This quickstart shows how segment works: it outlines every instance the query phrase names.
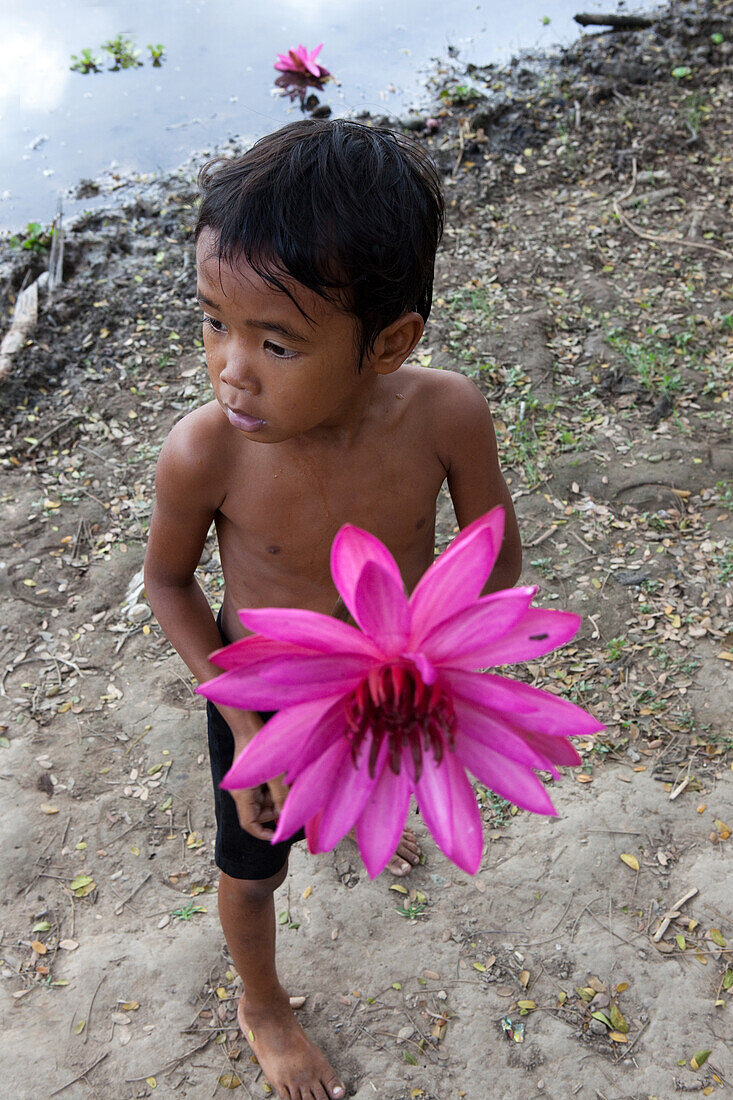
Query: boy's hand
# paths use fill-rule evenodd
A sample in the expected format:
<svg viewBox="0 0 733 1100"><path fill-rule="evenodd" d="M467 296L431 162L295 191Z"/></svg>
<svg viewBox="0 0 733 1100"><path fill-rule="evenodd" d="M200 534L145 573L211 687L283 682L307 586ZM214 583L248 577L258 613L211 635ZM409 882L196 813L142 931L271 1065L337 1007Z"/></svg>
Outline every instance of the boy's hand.
<svg viewBox="0 0 733 1100"><path fill-rule="evenodd" d="M234 799L241 827L250 834L267 841L271 840L273 829L265 827L265 823L277 821L287 794L288 788L280 777L265 784L252 788L233 790L229 792Z"/></svg>

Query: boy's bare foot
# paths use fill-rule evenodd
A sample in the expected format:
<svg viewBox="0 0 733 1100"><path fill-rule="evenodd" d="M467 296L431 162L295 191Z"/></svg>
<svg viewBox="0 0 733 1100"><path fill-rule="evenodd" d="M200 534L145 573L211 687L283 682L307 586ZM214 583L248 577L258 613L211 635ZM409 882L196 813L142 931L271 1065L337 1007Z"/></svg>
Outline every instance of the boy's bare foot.
<svg viewBox="0 0 733 1100"><path fill-rule="evenodd" d="M420 855L420 849L415 833L407 826L403 832L396 851L388 863L385 869L397 877L403 877L409 874L413 867L419 863ZM348 834L348 839L356 842L355 830L351 830Z"/></svg>
<svg viewBox="0 0 733 1100"><path fill-rule="evenodd" d="M342 1100L346 1095L345 1088L324 1056L308 1038L293 1014L287 994L282 990L282 995L271 1000L261 1010L245 1003L246 994L242 995L238 1008L238 1022L266 1077L280 1100Z"/></svg>

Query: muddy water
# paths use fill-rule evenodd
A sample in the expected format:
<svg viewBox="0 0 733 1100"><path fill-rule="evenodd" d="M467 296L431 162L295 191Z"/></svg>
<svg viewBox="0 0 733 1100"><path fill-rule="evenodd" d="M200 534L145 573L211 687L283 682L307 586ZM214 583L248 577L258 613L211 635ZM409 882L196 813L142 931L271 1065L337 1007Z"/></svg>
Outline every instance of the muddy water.
<svg viewBox="0 0 733 1100"><path fill-rule="evenodd" d="M3 33L3 64L0 68L0 227L17 228L30 220L51 221L59 192L65 193L84 177L124 175L166 171L183 162L194 151L206 150L234 135L250 140L300 115L298 109L273 88L275 54L303 41L310 49L325 41L320 59L339 81L328 85L320 97L337 115L367 109L375 113L401 114L425 101L425 82L434 60L456 50L461 58L481 64L506 60L514 51L568 41L578 32L572 18L574 11L614 7L585 0L526 0L514 5L502 0L442 0L391 0L381 5L370 0L276 0L270 3L241 0L114 0L108 3L83 0L0 0L0 16ZM146 63L141 68L85 75L70 71L70 56L86 47L103 56L99 46L122 31L135 40ZM153 68L147 56L146 43L164 43L167 56L162 68ZM66 199L67 210L80 205Z"/></svg>

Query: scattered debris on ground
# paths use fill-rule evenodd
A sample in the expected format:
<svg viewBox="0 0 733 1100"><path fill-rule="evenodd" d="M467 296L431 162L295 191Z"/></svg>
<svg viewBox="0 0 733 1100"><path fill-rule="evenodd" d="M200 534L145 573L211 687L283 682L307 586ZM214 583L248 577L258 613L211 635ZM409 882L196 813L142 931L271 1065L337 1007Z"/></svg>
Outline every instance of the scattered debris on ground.
<svg viewBox="0 0 733 1100"><path fill-rule="evenodd" d="M487 855L475 880L459 874L424 840L425 861L405 882L368 881L352 846L315 860L296 847L290 877L276 899L283 973L308 1029L363 1097L413 1098L511 1096L660 1098L689 1090L717 1096L733 1080L729 1019L733 986L733 921L726 879L732 821L729 686L733 659L731 374L733 338L732 3L707 1L661 9L650 28L592 35L550 59L519 58L510 68L447 65L437 74L432 118L406 120L432 151L444 176L450 217L438 268L435 310L415 361L470 375L488 396L524 537L526 583L540 583L542 600L581 612L585 627L576 642L519 673L595 710L607 731L578 745L585 765L567 776L555 798L562 817L540 822L479 788L486 823ZM25 288L38 286L37 316L13 351L3 383L0 677L0 770L5 807L2 992L6 1080L14 1096L198 1096L241 1087L245 1096L265 1095L265 1086L235 1025L239 980L225 953L216 915L213 820L201 710L189 676L153 620L142 587L141 570L157 450L174 421L208 396L193 292L194 177L184 169L65 227L62 284L44 290L48 248L0 245L0 317L5 334ZM215 606L222 580L213 538L200 563L199 578ZM437 539L445 545L455 526L447 499L441 501Z"/></svg>

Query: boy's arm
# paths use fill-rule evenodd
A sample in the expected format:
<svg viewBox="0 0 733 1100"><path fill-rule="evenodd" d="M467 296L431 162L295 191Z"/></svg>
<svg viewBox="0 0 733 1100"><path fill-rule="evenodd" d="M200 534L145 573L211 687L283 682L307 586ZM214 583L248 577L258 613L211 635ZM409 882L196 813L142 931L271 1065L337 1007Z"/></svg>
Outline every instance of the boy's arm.
<svg viewBox="0 0 733 1100"><path fill-rule="evenodd" d="M194 576L212 520L221 502L212 495L212 487L217 484L206 462L206 442L180 422L172 431L162 448L156 471L156 502L152 517L145 563L145 585L149 602L163 631L199 682L214 678L222 671L208 660L208 654L221 647L221 638L206 597ZM263 805L261 792L233 791L242 826L255 835L269 840L271 833L262 828L262 822L276 817L286 793L282 783L276 779L270 786L273 806ZM257 713L224 706L217 706L233 732L236 756L263 726Z"/></svg>
<svg viewBox="0 0 733 1100"><path fill-rule="evenodd" d="M452 374L446 390L446 400L442 402L440 418L444 443L439 455L447 470L447 480L458 523L461 529L496 506L501 504L505 513L505 528L501 550L483 594L487 594L516 584L521 572L522 558L521 542L512 499L500 468L493 422L485 399L475 385L463 376Z"/></svg>

